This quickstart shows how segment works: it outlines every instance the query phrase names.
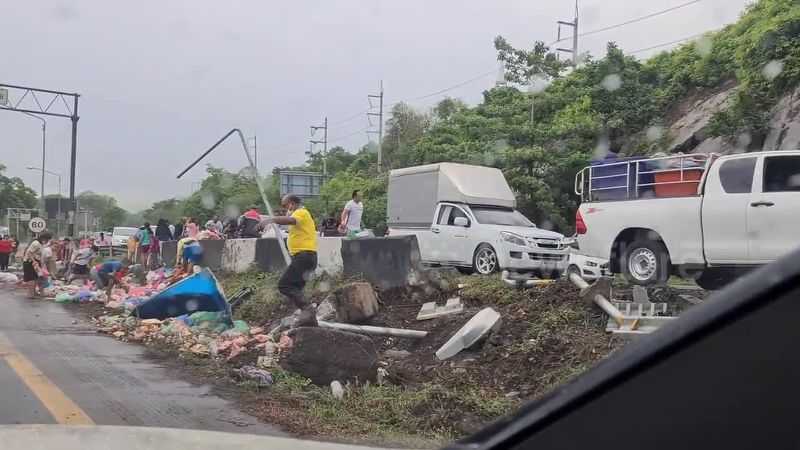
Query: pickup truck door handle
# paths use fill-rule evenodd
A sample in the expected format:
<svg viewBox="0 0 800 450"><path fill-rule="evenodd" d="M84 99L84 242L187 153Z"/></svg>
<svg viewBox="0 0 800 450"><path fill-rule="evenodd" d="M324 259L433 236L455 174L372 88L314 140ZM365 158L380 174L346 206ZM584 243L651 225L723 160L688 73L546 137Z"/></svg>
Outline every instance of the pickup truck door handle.
<svg viewBox="0 0 800 450"><path fill-rule="evenodd" d="M437 227L432 227L431 230L431 232L436 233L440 233L440 229Z"/></svg>
<svg viewBox="0 0 800 450"><path fill-rule="evenodd" d="M753 202L749 205L752 207L757 207L764 206L769 207L774 206L774 203L773 202L765 201L756 201L758 202Z"/></svg>

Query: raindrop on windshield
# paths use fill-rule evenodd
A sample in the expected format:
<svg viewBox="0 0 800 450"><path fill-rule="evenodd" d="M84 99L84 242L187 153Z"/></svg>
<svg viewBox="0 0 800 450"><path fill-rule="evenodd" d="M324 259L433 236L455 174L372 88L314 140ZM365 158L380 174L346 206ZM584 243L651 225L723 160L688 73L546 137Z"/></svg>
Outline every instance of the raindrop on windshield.
<svg viewBox="0 0 800 450"><path fill-rule="evenodd" d="M528 92L535 94L541 93L550 85L550 81L546 78L541 75L537 74L532 76L529 80L528 88Z"/></svg>
<svg viewBox="0 0 800 450"><path fill-rule="evenodd" d="M240 208L235 204L228 204L224 209L224 213L226 217L234 218L239 216L241 212Z"/></svg>
<svg viewBox="0 0 800 450"><path fill-rule="evenodd" d="M224 173L221 175L220 182L220 187L224 189L227 189L233 186L234 182L234 180L232 175L228 173Z"/></svg>
<svg viewBox="0 0 800 450"><path fill-rule="evenodd" d="M216 200L215 195L211 192L205 192L201 194L201 202L202 206L206 209L213 209L216 205Z"/></svg>
<svg viewBox="0 0 800 450"><path fill-rule="evenodd" d="M783 61L779 60L772 60L763 67L762 72L763 75L767 80L772 81L783 72L784 65Z"/></svg>
<svg viewBox="0 0 800 450"><path fill-rule="evenodd" d="M657 141L663 137L664 133L664 128L661 126L656 125L648 127L646 131L646 137L649 142L653 142Z"/></svg>
<svg viewBox="0 0 800 450"><path fill-rule="evenodd" d="M621 87L622 81L621 77L617 74L610 74L605 76L600 85L606 90L610 92L615 91Z"/></svg>
<svg viewBox="0 0 800 450"><path fill-rule="evenodd" d="M540 227L541 229L550 230L554 229L553 224L550 220L545 219L541 222Z"/></svg>
<svg viewBox="0 0 800 450"><path fill-rule="evenodd" d="M610 149L610 144L609 140L607 136L603 135L598 138L596 146L594 150L593 158L596 160L600 160L604 159L607 155Z"/></svg>
<svg viewBox="0 0 800 450"><path fill-rule="evenodd" d="M708 37L704 36L695 41L694 46L696 51L699 55L703 57L707 56L711 53L713 45L712 40Z"/></svg>
<svg viewBox="0 0 800 450"><path fill-rule="evenodd" d="M750 133L744 132L737 136L735 145L738 152L743 152L747 150L750 145L752 141L752 137Z"/></svg>
<svg viewBox="0 0 800 450"><path fill-rule="evenodd" d="M328 292L330 289L330 284L328 281L322 280L324 281L320 281L318 288L319 291L322 292Z"/></svg>
<svg viewBox="0 0 800 450"><path fill-rule="evenodd" d="M484 155L483 162L485 166L490 166L488 167L494 166L496 162L496 158L494 154L490 152L485 152Z"/></svg>
<svg viewBox="0 0 800 450"><path fill-rule="evenodd" d="M187 311L196 311L199 307L199 303L196 299L191 299L186 302L186 307Z"/></svg>
<svg viewBox="0 0 800 450"><path fill-rule="evenodd" d="M787 185L790 187L800 187L800 174L796 174L791 176L790 176L787 181Z"/></svg>

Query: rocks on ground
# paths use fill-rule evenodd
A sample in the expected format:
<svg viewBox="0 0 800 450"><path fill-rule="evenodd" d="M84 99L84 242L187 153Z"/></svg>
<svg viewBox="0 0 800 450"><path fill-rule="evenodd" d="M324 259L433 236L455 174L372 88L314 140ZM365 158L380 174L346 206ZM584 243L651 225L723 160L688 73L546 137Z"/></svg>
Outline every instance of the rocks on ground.
<svg viewBox="0 0 800 450"><path fill-rule="evenodd" d="M302 327L291 330L290 335L293 341L292 347L282 358L280 363L282 367L289 371L302 375L318 385L329 385L333 380L363 382L376 380L378 365L378 357L375 344L372 339L366 336L348 332L316 327Z"/></svg>

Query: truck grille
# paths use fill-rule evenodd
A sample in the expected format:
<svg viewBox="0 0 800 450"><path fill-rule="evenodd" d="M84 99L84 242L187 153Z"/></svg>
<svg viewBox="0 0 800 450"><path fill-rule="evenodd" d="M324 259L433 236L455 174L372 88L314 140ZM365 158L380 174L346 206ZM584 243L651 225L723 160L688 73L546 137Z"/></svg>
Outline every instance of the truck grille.
<svg viewBox="0 0 800 450"><path fill-rule="evenodd" d="M533 238L529 239L536 247L549 249L558 250L563 249L563 245L560 240L552 239Z"/></svg>
<svg viewBox="0 0 800 450"><path fill-rule="evenodd" d="M529 257L533 260L548 261L561 261L566 258L566 255L556 254L533 253L529 253Z"/></svg>

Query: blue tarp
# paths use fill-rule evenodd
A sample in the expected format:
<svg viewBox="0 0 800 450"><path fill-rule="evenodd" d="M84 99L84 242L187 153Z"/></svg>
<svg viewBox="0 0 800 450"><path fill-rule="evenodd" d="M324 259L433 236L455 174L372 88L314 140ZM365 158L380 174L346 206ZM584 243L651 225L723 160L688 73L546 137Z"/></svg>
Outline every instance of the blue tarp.
<svg viewBox="0 0 800 450"><path fill-rule="evenodd" d="M207 267L200 272L188 277L158 293L146 302L136 307L133 314L142 319L164 319L192 313L199 311L224 311L230 317L230 307L214 275Z"/></svg>

